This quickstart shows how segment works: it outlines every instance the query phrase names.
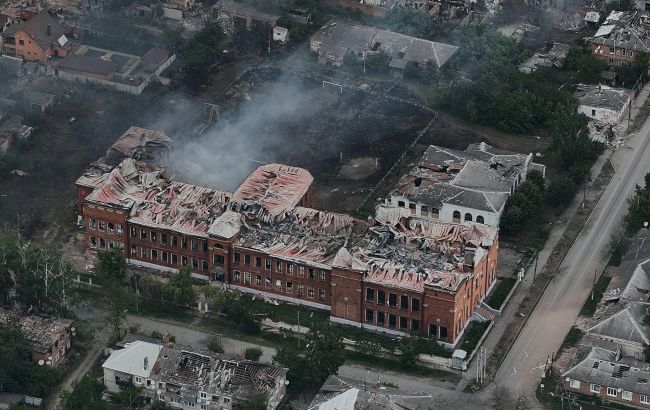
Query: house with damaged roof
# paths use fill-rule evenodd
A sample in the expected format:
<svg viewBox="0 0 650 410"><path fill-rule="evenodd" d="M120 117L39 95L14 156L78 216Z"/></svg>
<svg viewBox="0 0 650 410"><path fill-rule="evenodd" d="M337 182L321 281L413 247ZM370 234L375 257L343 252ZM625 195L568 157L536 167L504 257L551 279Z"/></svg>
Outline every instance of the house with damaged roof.
<svg viewBox="0 0 650 410"><path fill-rule="evenodd" d="M650 342L650 326L647 319L650 315L650 231L643 229L637 234L623 260L618 273L614 275L594 315L593 321L585 326L585 334L572 358L562 373L562 381L567 392L598 397L604 400L633 406L650 408L650 365L646 361L646 350Z"/></svg>
<svg viewBox="0 0 650 410"><path fill-rule="evenodd" d="M456 52L459 47L446 44L418 38L386 30L339 21L333 21L328 23L310 38L310 50L317 54L319 63L332 65L338 67L342 65L346 57L352 57L362 61L368 55L384 52L390 56L389 68L395 73L402 73L409 61L421 67L441 68Z"/></svg>
<svg viewBox="0 0 650 410"><path fill-rule="evenodd" d="M639 55L650 55L650 12L635 11L612 11L591 39L592 55L596 58L614 67L631 67Z"/></svg>
<svg viewBox="0 0 650 410"><path fill-rule="evenodd" d="M417 165L413 166L409 172L401 178L397 185L389 194L382 207L407 214L436 221L451 223L477 223L498 227L500 218L508 198L526 179L527 172L531 169L536 169L544 173L544 166L532 163L532 154L527 155L501 150L482 143L470 145L465 151L460 151L432 145L426 151Z"/></svg>
<svg viewBox="0 0 650 410"><path fill-rule="evenodd" d="M622 122L629 112L634 96L634 91L629 89L617 88L601 85L591 85L579 84L574 95L579 102L578 111L586 115L590 120L590 135L593 140L606 143L608 134L601 130L611 130Z"/></svg>
<svg viewBox="0 0 650 410"><path fill-rule="evenodd" d="M142 132L138 129L134 143L144 154L136 156L128 149L111 149L105 158L95 163L77 182L79 221L84 226L89 253L112 248L122 248L130 264L174 273L187 265L196 279L223 282L224 286L253 294L330 311L332 321L398 335L419 331L447 345L455 345L495 281L498 250L498 233L495 227L475 222L449 223L412 214L408 208L380 208L374 220L359 220L350 216L311 208L313 176L305 169L277 163L263 165L253 170L233 193L170 180L160 162L150 161L157 149L166 154L169 145L156 138L151 144L145 144L154 131Z"/></svg>
<svg viewBox="0 0 650 410"><path fill-rule="evenodd" d="M235 408L256 394L263 394L267 399L267 409L272 410L278 407L286 392L286 368L242 359L238 357L229 357L192 349L173 349L156 344L138 340L127 344L121 349L114 351L102 365L104 373L104 385L109 393L116 394L128 387L140 388L140 395L147 403L162 402L174 408L186 409L227 410Z"/></svg>

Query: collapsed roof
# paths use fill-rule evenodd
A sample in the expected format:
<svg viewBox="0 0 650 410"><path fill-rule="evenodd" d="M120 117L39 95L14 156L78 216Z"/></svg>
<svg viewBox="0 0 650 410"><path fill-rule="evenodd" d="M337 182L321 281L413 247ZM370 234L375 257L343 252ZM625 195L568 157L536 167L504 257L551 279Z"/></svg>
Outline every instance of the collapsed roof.
<svg viewBox="0 0 650 410"><path fill-rule="evenodd" d="M425 152L420 162L401 178L391 195L402 196L438 209L445 203L492 212L499 212L504 205L513 187L530 164L533 155L526 155L500 150L483 143L470 145L464 152L432 145Z"/></svg>
<svg viewBox="0 0 650 410"><path fill-rule="evenodd" d="M62 334L70 331L73 321L69 319L59 318L49 318L33 315L29 315L23 316L7 310L0 308L0 323L9 324L17 324L20 328L25 338L31 344L33 349L40 353L47 353L55 344L60 338Z"/></svg>
<svg viewBox="0 0 650 410"><path fill-rule="evenodd" d="M591 85L579 84L575 93L580 105L584 106L609 109L617 112L621 112L627 107L631 100L634 91L620 88L616 88L600 85Z"/></svg>
<svg viewBox="0 0 650 410"><path fill-rule="evenodd" d="M650 48L649 43L650 37L650 16L647 12L635 11L612 11L590 41L597 46L594 53L607 55L609 47L646 53L650 53Z"/></svg>

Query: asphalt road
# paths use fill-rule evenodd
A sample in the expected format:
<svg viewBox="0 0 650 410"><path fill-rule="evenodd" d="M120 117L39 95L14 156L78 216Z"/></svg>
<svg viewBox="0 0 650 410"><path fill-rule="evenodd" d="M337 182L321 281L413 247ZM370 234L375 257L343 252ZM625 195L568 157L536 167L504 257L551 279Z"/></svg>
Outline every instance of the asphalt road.
<svg viewBox="0 0 650 410"><path fill-rule="evenodd" d="M509 388L512 392L525 394L531 398L541 376L548 355L557 351L564 337L574 323L585 300L590 294L596 272L600 273L605 263L605 259L611 234L621 228L621 221L627 209L626 199L633 195L636 184L643 185L645 174L650 171L650 119L637 134L630 138L627 144L617 150L612 159L616 172L601 198L589 220L567 255L557 275L546 291L503 363L494 380L497 385Z"/></svg>

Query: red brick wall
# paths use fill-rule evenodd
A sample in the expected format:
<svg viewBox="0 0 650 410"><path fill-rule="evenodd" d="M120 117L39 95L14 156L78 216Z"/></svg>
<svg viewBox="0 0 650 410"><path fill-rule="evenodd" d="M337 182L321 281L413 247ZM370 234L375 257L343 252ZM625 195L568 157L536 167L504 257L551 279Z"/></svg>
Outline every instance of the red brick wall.
<svg viewBox="0 0 650 410"><path fill-rule="evenodd" d="M363 323L405 332L414 331L420 331L423 329L422 325L424 294L416 291L390 288L384 286L371 283L364 283L362 295L363 304L362 319ZM417 300L417 311L413 311L414 299ZM391 295L394 295L395 305L391 307ZM402 307L403 295L407 303L406 308ZM372 310L372 320L369 319L368 310ZM391 317L395 318L395 324L391 325ZM382 302L380 292L383 292L384 297ZM417 321L415 327L413 321ZM373 301L368 298L372 296Z"/></svg>
<svg viewBox="0 0 650 410"><path fill-rule="evenodd" d="M85 186L76 185L77 196L76 197L76 209L78 214L83 216L83 210L84 206L85 198L92 193L93 189L94 188L83 187Z"/></svg>
<svg viewBox="0 0 650 410"><path fill-rule="evenodd" d="M98 251L110 249L112 247L121 247L126 248L128 244L127 231L127 223L128 211L123 209L111 208L103 206L98 206L86 203L83 208L85 230L87 243L89 248Z"/></svg>
<svg viewBox="0 0 650 410"><path fill-rule="evenodd" d="M362 322L362 292L363 288L362 283L362 274L357 272L348 271L333 267L332 272L331 304L332 308L332 316L344 319L358 322Z"/></svg>

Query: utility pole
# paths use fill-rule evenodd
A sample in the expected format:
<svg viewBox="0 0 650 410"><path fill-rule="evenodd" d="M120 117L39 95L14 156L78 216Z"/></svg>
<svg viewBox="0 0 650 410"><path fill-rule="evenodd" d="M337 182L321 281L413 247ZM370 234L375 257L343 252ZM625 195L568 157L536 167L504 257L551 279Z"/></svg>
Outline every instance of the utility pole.
<svg viewBox="0 0 650 410"><path fill-rule="evenodd" d="M595 286L597 279L597 269L595 269L594 274L594 279L592 288L591 299L593 302L594 298Z"/></svg>

